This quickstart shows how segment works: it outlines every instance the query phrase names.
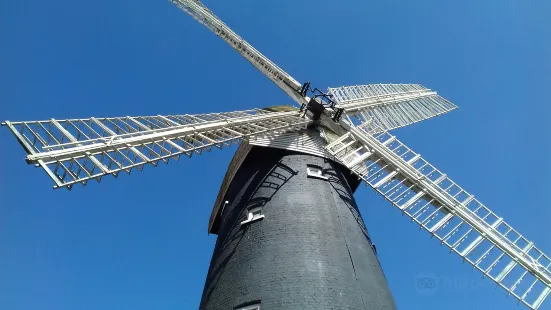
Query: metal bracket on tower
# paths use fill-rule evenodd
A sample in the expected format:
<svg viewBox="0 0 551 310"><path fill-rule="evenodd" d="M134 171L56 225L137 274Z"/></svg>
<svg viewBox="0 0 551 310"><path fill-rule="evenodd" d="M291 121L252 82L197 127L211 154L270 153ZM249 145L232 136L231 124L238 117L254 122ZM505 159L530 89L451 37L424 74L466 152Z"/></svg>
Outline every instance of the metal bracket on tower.
<svg viewBox="0 0 551 310"><path fill-rule="evenodd" d="M330 108L332 111L331 119L336 123L338 123L343 112L343 108L336 108L336 102L332 100L333 95L328 94L324 92L317 88L311 88L309 81L303 84L300 90L300 94L305 98L309 92L313 95L307 104L302 104L301 111L308 111L312 113L311 118L317 121L326 108Z"/></svg>

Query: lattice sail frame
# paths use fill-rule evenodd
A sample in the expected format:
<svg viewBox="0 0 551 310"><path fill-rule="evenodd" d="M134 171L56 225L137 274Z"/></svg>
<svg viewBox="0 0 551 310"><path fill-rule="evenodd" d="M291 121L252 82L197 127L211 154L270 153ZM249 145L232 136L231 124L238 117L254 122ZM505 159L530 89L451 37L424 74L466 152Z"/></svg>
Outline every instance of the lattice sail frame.
<svg viewBox="0 0 551 310"><path fill-rule="evenodd" d="M92 178L99 182L104 175L116 176L122 171L129 173L134 168L142 169L145 164L157 165L160 160L168 164L170 159L178 160L180 155L184 154L190 157L194 154L200 154L205 150L210 151L211 147L221 148L245 139L253 139L258 135L267 135L304 129L311 121L300 117L299 111L274 112L258 109L253 110L193 115L179 115L132 117L97 118L16 122L5 123L28 153L27 161L43 168L55 183L54 188L66 187L70 189L73 185L79 183L84 185Z"/></svg>
<svg viewBox="0 0 551 310"><path fill-rule="evenodd" d="M172 3L191 16L200 23L206 27L223 40L248 61L294 100L299 106L308 102L300 93L302 85L286 72L244 40L229 27L211 11L199 1L193 0L168 0Z"/></svg>
<svg viewBox="0 0 551 310"><path fill-rule="evenodd" d="M368 122L356 127L349 119L343 127L348 127L348 132L327 145L327 150L340 162L346 166L407 216L465 260L524 304L533 309L538 309L551 291L551 259L480 202L471 194L466 191L412 150L373 122Z"/></svg>
<svg viewBox="0 0 551 310"><path fill-rule="evenodd" d="M350 86L334 88L329 88L328 92L337 104L337 108L343 108L346 114L356 119L362 123L369 121L374 123L380 128L384 130L389 130L406 126L449 112L458 107L436 93L418 84L370 84L368 85Z"/></svg>

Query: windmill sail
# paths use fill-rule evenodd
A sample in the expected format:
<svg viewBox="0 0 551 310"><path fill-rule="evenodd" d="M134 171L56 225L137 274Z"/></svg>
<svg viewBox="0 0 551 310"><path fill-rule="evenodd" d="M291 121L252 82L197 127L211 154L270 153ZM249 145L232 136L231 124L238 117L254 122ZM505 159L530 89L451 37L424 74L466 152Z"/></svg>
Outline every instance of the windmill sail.
<svg viewBox="0 0 551 310"><path fill-rule="evenodd" d="M340 122L350 130L326 146L328 151L396 207L445 245L524 304L533 309L537 309L551 292L551 259L474 197L433 166L394 137L377 126L375 122L356 127L347 122Z"/></svg>
<svg viewBox="0 0 551 310"><path fill-rule="evenodd" d="M299 93L302 85L282 69L257 50L233 31L206 7L198 1L194 0L169 0L174 4L187 13L222 39L267 77L279 87L300 105L307 103L305 99Z"/></svg>
<svg viewBox="0 0 551 310"><path fill-rule="evenodd" d="M100 181L104 175L116 175L122 171L129 173L134 168L142 169L145 164L157 165L160 160L168 164L169 159L179 159L179 155L184 154L190 157L195 153L199 154L214 147L218 148L258 136L303 129L310 121L299 117L299 111L276 112L256 109L252 110L209 114L130 117L95 118L17 122L5 122L28 153L27 161L43 168L56 184L53 188L66 187L70 189L76 182L85 185L88 180L93 179Z"/></svg>
<svg viewBox="0 0 551 310"><path fill-rule="evenodd" d="M458 107L429 89L417 84L372 84L367 85L333 88L329 88L328 93L333 96L332 100L336 102L338 108L343 108L346 114L352 117L354 123L359 124L364 123L369 120L373 121L378 127L384 130L389 130L402 127L428 119L451 111Z"/></svg>

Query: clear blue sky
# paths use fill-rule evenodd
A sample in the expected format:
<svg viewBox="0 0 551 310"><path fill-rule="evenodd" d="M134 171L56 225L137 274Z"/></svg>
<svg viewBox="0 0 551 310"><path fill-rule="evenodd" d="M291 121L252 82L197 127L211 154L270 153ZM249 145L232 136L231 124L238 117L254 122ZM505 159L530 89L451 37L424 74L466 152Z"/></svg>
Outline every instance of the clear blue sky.
<svg viewBox="0 0 551 310"><path fill-rule="evenodd" d="M439 92L461 108L451 113L395 132L405 142L475 195L547 253L551 253L550 221L551 217L551 121L551 6L549 1L427 1L296 0L264 1L251 0L209 1L207 5L246 39L300 81L322 87L374 83L420 83ZM54 191L45 173L24 164L24 152L5 128L0 131L0 310L197 309L216 236L207 234L208 217L233 150L216 151L191 159L105 180L69 190ZM292 102L214 35L166 1L100 0L89 2L63 0L47 1L1 1L0 6L0 119L16 120L194 113L237 110ZM429 237L368 188L360 186L356 197L400 310L517 309L516 302ZM428 273L441 283L435 292L420 291L415 285L415 278ZM550 300L541 309L551 309Z"/></svg>

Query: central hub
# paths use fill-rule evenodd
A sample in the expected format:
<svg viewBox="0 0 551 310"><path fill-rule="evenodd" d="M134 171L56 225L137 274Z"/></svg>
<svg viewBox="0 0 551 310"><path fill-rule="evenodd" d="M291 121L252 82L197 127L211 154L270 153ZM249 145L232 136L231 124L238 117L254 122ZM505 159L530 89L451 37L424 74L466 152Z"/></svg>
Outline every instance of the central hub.
<svg viewBox="0 0 551 310"><path fill-rule="evenodd" d="M306 110L310 117L314 120L318 120L327 108L331 108L330 114L331 118L334 122L338 123L344 109L336 107L337 103L332 100L332 95L323 92L317 88L312 89L309 82L305 82L300 91L300 94L304 97L308 98L307 94L311 93L313 96L308 102L306 106L304 104L301 108L301 112L302 111Z"/></svg>
<svg viewBox="0 0 551 310"><path fill-rule="evenodd" d="M321 116L325 109L325 107L316 97L312 97L314 98L311 98L307 105L306 110L310 113L309 117L310 117L314 120L319 120Z"/></svg>

